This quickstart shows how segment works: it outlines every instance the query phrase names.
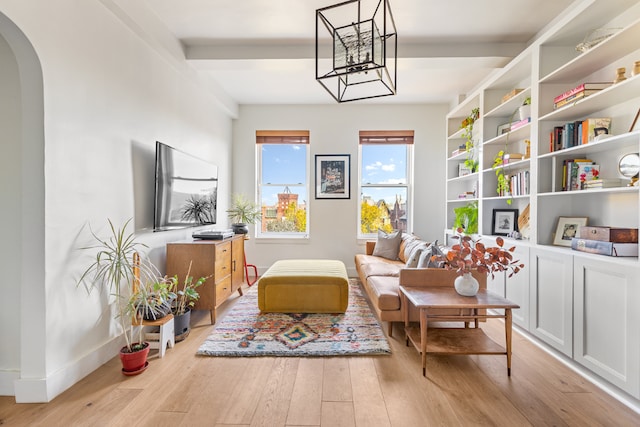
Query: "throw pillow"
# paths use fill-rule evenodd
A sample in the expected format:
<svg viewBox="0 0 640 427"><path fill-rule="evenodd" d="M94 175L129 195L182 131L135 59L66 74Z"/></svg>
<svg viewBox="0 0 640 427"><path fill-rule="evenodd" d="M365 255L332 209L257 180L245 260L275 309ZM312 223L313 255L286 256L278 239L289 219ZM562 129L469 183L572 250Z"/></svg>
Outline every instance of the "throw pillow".
<svg viewBox="0 0 640 427"><path fill-rule="evenodd" d="M392 260L397 260L398 258L399 249L401 242L401 231L396 231L391 233L387 233L378 229L378 236L376 244L372 255L381 257Z"/></svg>
<svg viewBox="0 0 640 427"><path fill-rule="evenodd" d="M440 268L443 266L443 262L433 261L430 259L434 256L440 256L444 255L439 246L438 245L437 240L422 251L418 260L417 268Z"/></svg>
<svg viewBox="0 0 640 427"><path fill-rule="evenodd" d="M406 262L405 267L408 268L416 268L421 254L427 247L427 243L420 240L420 244L414 246Z"/></svg>
<svg viewBox="0 0 640 427"><path fill-rule="evenodd" d="M411 254L415 248L426 243L422 240L418 239L414 239L414 240L407 242L404 248L404 260L407 261L411 255Z"/></svg>

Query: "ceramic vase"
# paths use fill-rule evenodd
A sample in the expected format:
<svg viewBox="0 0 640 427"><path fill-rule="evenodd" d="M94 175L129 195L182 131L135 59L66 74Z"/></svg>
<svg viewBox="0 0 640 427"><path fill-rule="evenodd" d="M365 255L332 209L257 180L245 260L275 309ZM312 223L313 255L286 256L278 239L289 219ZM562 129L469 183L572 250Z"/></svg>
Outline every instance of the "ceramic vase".
<svg viewBox="0 0 640 427"><path fill-rule="evenodd" d="M464 273L463 275L457 276L454 282L454 287L457 292L461 295L466 296L475 296L479 289L479 284L477 280L469 273Z"/></svg>

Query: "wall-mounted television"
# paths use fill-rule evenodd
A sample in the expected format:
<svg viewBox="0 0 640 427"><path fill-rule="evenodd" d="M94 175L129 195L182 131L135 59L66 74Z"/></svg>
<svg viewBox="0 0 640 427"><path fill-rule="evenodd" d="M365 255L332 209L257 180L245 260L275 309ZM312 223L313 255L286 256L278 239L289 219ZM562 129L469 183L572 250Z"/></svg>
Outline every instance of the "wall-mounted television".
<svg viewBox="0 0 640 427"><path fill-rule="evenodd" d="M185 153L158 141L156 141L155 182L154 230L158 231L212 224L216 224L217 209L218 169L216 165Z"/></svg>

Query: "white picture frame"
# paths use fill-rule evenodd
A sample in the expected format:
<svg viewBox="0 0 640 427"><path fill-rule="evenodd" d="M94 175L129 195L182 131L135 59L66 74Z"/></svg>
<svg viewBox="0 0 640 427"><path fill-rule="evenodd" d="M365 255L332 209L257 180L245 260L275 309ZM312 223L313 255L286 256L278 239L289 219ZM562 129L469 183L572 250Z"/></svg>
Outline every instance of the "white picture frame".
<svg viewBox="0 0 640 427"><path fill-rule="evenodd" d="M564 217L560 216L558 220L553 240L553 244L559 246L571 247L571 239L580 237L579 228L587 225L588 217Z"/></svg>

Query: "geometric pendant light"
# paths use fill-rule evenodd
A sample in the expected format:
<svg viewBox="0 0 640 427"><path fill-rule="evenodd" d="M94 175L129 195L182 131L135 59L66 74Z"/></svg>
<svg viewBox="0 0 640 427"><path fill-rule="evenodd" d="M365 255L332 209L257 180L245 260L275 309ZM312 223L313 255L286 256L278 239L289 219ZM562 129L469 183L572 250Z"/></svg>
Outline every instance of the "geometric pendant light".
<svg viewBox="0 0 640 427"><path fill-rule="evenodd" d="M392 95L396 95L397 71L397 33L388 0L349 0L341 3L316 10L316 79L331 95L338 103ZM331 57L329 61L322 57L320 50L330 42Z"/></svg>

